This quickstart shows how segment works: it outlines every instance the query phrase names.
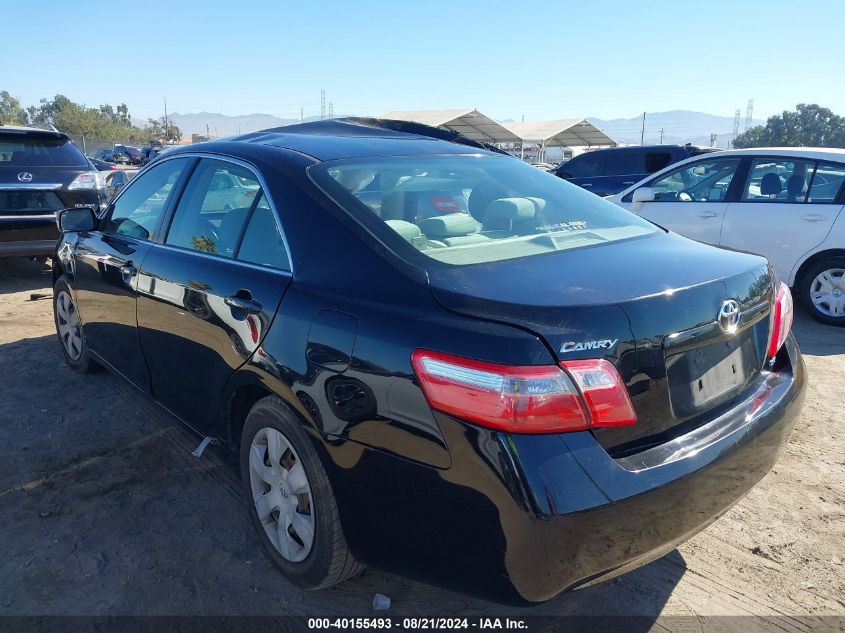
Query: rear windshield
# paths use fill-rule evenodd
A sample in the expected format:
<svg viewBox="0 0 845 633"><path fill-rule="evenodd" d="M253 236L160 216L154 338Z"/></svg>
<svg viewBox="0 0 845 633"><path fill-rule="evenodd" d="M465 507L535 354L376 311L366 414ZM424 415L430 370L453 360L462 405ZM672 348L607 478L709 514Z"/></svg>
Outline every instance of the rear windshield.
<svg viewBox="0 0 845 633"><path fill-rule="evenodd" d="M318 185L350 213L367 225L374 217L425 256L453 266L497 261L612 242L656 233L655 227L641 218L574 185L516 159L500 156L435 156L376 158L325 162L310 168L309 173Z"/></svg>
<svg viewBox="0 0 845 633"><path fill-rule="evenodd" d="M51 166L64 167L88 167L88 163L80 151L68 140L19 134L0 134L0 166L39 167Z"/></svg>

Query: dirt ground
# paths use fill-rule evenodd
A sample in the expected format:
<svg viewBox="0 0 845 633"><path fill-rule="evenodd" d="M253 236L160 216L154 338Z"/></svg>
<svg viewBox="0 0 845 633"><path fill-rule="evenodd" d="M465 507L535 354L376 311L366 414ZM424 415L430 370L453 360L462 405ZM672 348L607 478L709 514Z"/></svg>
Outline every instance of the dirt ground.
<svg viewBox="0 0 845 633"><path fill-rule="evenodd" d="M236 475L215 449L196 460L189 454L199 441L144 397L109 373L80 376L64 365L54 333L49 268L24 260L0 260L0 583L0 614L196 615L229 614L373 615L371 604L376 591L392 598L391 615L558 614L608 614L658 616L687 615L697 621L719 615L759 615L777 618L777 630L807 631L806 616L845 614L845 330L819 325L798 309L794 330L809 367L810 387L800 422L775 469L739 504L717 522L666 557L614 581L557 598L540 606L522 609L491 604L370 569L360 577L328 591L313 593L296 589L275 571L262 551L248 518ZM767 629L759 620L749 618L744 630ZM670 628L671 618L654 622L656 630Z"/></svg>

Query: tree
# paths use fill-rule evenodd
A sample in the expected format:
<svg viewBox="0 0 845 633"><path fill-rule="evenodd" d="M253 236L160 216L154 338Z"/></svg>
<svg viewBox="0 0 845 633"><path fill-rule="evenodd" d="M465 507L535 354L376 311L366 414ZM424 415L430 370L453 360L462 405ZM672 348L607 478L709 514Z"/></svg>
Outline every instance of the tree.
<svg viewBox="0 0 845 633"><path fill-rule="evenodd" d="M795 111L785 111L780 115L775 115L769 118L765 126L756 126L737 136L734 142L735 148L770 146L844 147L845 147L845 118L835 114L829 109L813 104L798 104Z"/></svg>
<svg viewBox="0 0 845 633"><path fill-rule="evenodd" d="M26 125L28 121L27 111L21 106L20 102L7 91L4 90L0 92L0 125Z"/></svg>
<svg viewBox="0 0 845 633"><path fill-rule="evenodd" d="M168 120L166 124L163 117L160 119L148 119L147 128L150 141L156 141L164 143L175 143L181 141L182 131L174 124Z"/></svg>

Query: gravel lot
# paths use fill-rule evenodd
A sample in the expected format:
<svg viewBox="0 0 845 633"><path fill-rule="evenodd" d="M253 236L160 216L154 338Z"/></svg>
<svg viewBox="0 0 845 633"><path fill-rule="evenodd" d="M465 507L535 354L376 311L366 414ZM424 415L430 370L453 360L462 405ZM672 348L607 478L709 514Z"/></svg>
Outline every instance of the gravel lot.
<svg viewBox="0 0 845 633"><path fill-rule="evenodd" d="M578 614L694 615L699 618L722 615L758 615L776 617L778 630L808 631L804 617L845 613L845 330L819 325L798 311L794 330L809 366L810 386L801 421L773 472L722 519L666 557L617 580L558 598L528 610L491 604L373 570L334 589L318 593L299 591L276 572L262 551L247 517L236 474L213 448L198 460L189 454L199 441L146 399L109 373L80 376L64 366L53 329L49 268L26 260L0 260L0 527L0 614L142 614L239 614L372 615L372 594L379 592L392 597L391 615ZM749 618L744 630L765 629L765 623Z"/></svg>

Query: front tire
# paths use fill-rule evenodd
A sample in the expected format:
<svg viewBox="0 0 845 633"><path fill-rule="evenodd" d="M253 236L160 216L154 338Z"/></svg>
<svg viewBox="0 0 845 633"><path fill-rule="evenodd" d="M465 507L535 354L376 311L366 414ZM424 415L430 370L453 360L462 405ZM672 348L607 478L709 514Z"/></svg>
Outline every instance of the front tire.
<svg viewBox="0 0 845 633"><path fill-rule="evenodd" d="M313 590L327 588L360 573L364 567L354 559L346 544L332 488L318 456L299 419L277 396L268 396L256 403L248 415L241 438L240 459L242 482L250 504L250 514L262 544L273 562L288 578L301 587Z"/></svg>
<svg viewBox="0 0 845 633"><path fill-rule="evenodd" d="M845 257L831 257L816 264L807 271L799 282L798 291L800 299L811 316L821 322L836 326L845 326Z"/></svg>
<svg viewBox="0 0 845 633"><path fill-rule="evenodd" d="M84 335L80 318L74 302L72 293L65 277L61 276L56 282L53 289L54 320L60 344L66 363L73 369L82 373L92 372L96 366L94 362L90 357L88 348Z"/></svg>

